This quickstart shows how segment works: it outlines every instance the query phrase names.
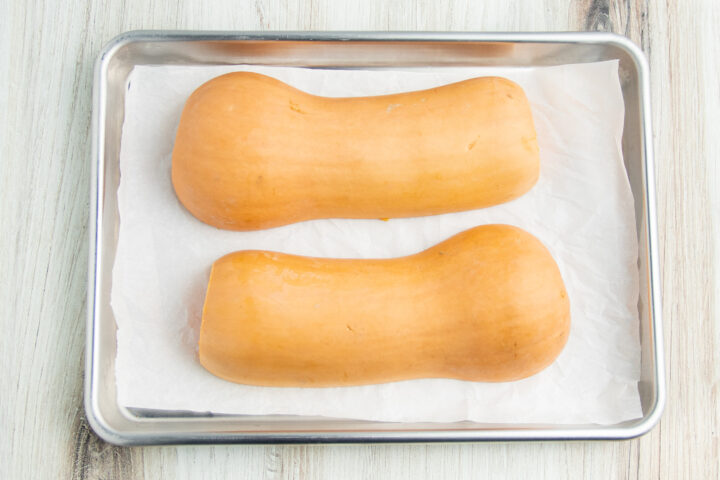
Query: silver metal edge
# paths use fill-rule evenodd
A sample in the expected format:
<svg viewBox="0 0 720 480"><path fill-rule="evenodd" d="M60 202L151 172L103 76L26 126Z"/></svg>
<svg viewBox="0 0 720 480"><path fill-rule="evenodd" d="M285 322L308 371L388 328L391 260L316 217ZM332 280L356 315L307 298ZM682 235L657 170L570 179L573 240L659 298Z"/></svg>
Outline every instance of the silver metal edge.
<svg viewBox="0 0 720 480"><path fill-rule="evenodd" d="M619 440L633 438L648 432L660 419L666 401L664 360L662 340L661 301L657 244L656 209L648 69L647 62L641 50L627 38L616 34L600 32L524 32L513 33L493 32L481 33L461 32L242 32L205 31L201 32L137 30L124 33L112 39L102 50L96 63L93 96L92 176L90 218L90 247L85 386L85 408L90 426L104 440L117 445L183 444L194 443L241 443L245 444L268 443L278 444L303 443L425 443L442 441L449 442L503 442L523 440ZM612 427L523 430L499 429L457 431L447 430L395 432L292 432L274 433L176 432L159 434L155 432L123 432L112 427L98 410L96 390L98 367L94 352L97 315L97 263L102 247L98 241L101 228L100 216L104 174L103 169L105 92L103 86L107 66L113 54L127 43L151 41L211 40L366 41L462 41L556 43L561 42L613 44L625 50L635 62L640 76L642 113L645 127L643 134L643 156L645 163L646 200L649 256L651 309L652 318L656 384L654 405L641 420L622 427ZM128 418L130 422L141 423Z"/></svg>
<svg viewBox="0 0 720 480"><path fill-rule="evenodd" d="M120 34L108 42L101 52L101 56L111 56L114 51L129 43L148 41L162 42L211 40L216 41L230 40L285 41L400 41L415 42L419 41L448 42L470 41L477 42L549 43L610 43L621 47L628 51L633 57L644 58L641 50L627 38L618 34L602 32L431 32L391 31L386 32L370 31L318 31L314 32L300 31L247 31L241 32L213 31L153 30L134 30Z"/></svg>
<svg viewBox="0 0 720 480"><path fill-rule="evenodd" d="M649 67L646 56L638 46L626 37L618 35L613 35L612 43L625 50L634 61L639 72L641 93L640 99L644 123L642 142L645 171L647 234L649 259L648 263L650 288L650 301L653 331L653 340L655 364L655 402L643 420L628 431L628 438L640 436L650 431L660 421L666 402L666 385L663 335L661 277L658 248L657 217L656 206L654 153L652 131L651 95L649 73Z"/></svg>
<svg viewBox="0 0 720 480"><path fill-rule="evenodd" d="M114 38L103 47L95 62L94 69L94 81L92 95L91 170L89 227L89 247L85 361L84 384L84 404L87 420L93 431L105 441L115 444L128 444L133 441L132 436L115 430L101 413L97 399L97 390L99 370L98 359L95 354L97 342L97 324L99 316L97 295L99 287L97 273L99 260L103 247L100 241L100 233L102 229L102 210L104 190L104 152L106 99L105 82L107 66L114 53L126 44L138 40L139 36L131 33L125 33Z"/></svg>

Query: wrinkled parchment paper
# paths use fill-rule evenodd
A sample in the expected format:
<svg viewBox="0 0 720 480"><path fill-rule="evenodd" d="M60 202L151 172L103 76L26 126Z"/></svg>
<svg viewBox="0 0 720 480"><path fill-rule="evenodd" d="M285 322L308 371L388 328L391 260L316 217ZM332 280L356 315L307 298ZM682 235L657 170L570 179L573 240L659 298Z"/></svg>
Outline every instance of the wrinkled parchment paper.
<svg viewBox="0 0 720 480"><path fill-rule="evenodd" d="M621 142L624 110L616 61L598 63L536 68L442 68L411 70L317 70L294 68L239 66L136 66L129 79L120 159L121 181L118 193L120 226L117 254L113 272L112 306L117 322L117 388L119 404L130 407L244 414L294 414L391 421L454 421L611 424L642 416L638 391L640 354L637 305L638 291L637 246L632 195L622 161ZM316 389L270 388L238 385L215 378L198 363L197 346L202 304L211 264L224 254L241 249L263 249L303 255L365 258L402 256L418 252L468 228L487 223L510 223L533 233L548 247L559 265L571 302L572 326L568 344L556 362L542 373L521 381L497 384L435 379L356 387ZM270 75L307 92L328 96L376 95L428 88L476 76L501 75L516 81L524 88L532 106L541 156L541 179L531 191L515 201L487 209L420 218L388 220L318 220L250 233L222 231L197 221L177 200L170 181L171 155L175 133L185 100L196 87L217 75L236 70L250 70Z"/></svg>

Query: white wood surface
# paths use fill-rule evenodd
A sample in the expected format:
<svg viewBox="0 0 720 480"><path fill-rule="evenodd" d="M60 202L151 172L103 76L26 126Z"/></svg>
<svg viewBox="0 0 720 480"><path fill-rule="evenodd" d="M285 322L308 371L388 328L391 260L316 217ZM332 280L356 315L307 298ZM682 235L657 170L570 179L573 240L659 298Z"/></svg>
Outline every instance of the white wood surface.
<svg viewBox="0 0 720 480"><path fill-rule="evenodd" d="M104 1L0 0L0 283L0 479L61 478L149 479L154 478L503 478L661 478L715 479L720 477L720 311L720 151L717 140L720 121L720 68L717 50L720 39L720 2L698 0L675 2L580 0L473 1L469 0L383 1L278 0L201 2L113 0ZM649 434L633 441L605 442L383 446L232 446L117 448L103 443L88 428L81 405L86 282L92 63L103 44L121 31L141 29L310 30L607 30L627 34L649 54L653 100L669 397L663 421Z"/></svg>

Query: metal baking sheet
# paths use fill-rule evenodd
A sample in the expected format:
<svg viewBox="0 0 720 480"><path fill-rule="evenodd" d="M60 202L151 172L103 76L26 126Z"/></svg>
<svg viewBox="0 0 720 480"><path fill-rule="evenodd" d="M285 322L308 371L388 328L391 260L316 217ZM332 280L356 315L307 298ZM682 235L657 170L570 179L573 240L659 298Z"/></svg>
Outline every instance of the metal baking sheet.
<svg viewBox="0 0 720 480"><path fill-rule="evenodd" d="M123 34L110 41L100 54L95 67L88 305L85 386L85 408L90 425L104 440L121 445L188 443L325 443L625 439L647 433L659 419L665 403L665 387L651 124L648 65L640 49L626 38L608 33L460 33L294 32L272 33L135 31ZM396 423L279 415L262 416L201 414L194 412L135 410L118 405L115 386L116 326L110 304L111 277L119 224L117 192L120 177L119 154L128 75L136 65L221 65L244 64L334 68L392 68L414 66L545 66L611 60L618 59L625 110L625 121L622 144L624 159L635 201L639 248L640 295L639 306L642 359L639 387L644 417L616 425L492 424L468 422L442 423Z"/></svg>

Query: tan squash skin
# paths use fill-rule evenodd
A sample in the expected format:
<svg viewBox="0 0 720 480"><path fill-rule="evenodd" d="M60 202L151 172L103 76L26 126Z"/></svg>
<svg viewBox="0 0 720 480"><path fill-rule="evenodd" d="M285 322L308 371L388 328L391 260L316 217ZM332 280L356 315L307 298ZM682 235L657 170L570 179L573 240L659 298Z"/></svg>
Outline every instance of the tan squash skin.
<svg viewBox="0 0 720 480"><path fill-rule="evenodd" d="M421 378L444 378L493 382L512 381L535 374L552 363L567 342L570 324L569 301L558 267L546 248L533 236L519 228L503 225L473 227L421 253L401 258L375 260L310 258L263 251L243 251L230 254L214 262L206 296L199 345L199 358L203 366L218 377L243 384L290 387L321 387L371 384Z"/></svg>
<svg viewBox="0 0 720 480"><path fill-rule="evenodd" d="M172 181L179 200L196 218L219 228L234 230L258 230L316 218L389 218L422 216L480 208L512 200L528 191L537 181L539 173L539 154L530 107L522 88L509 80L495 77L477 78L428 90L376 97L328 98L309 95L272 78L255 73L241 72L220 76L199 87L187 101L178 127L172 159Z"/></svg>

